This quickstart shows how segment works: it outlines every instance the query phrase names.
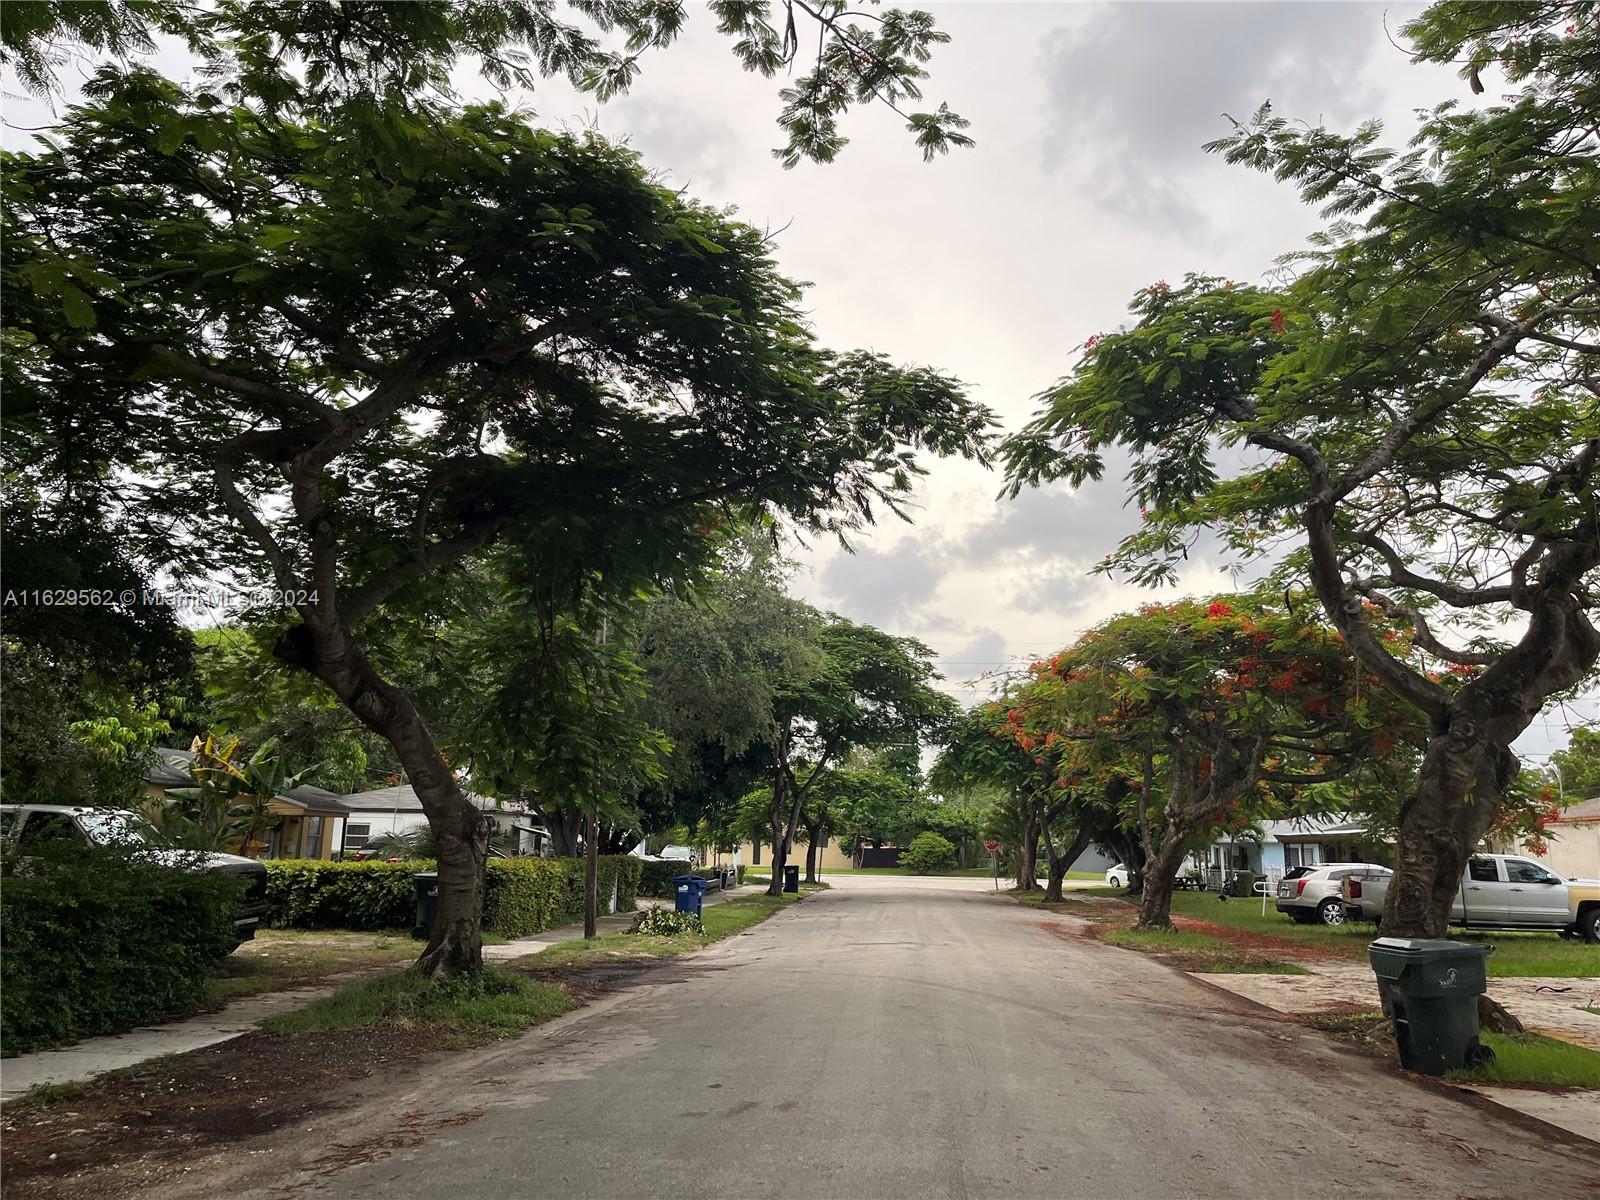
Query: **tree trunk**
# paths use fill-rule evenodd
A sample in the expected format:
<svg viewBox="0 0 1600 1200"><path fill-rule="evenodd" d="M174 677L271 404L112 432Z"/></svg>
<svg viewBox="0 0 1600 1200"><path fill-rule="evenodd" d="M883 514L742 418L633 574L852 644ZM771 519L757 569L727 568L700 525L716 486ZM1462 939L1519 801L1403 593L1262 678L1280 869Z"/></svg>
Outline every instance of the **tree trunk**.
<svg viewBox="0 0 1600 1200"><path fill-rule="evenodd" d="M1187 844L1186 832L1170 820L1155 858L1145 864L1139 918L1136 927L1140 929L1172 929L1170 910L1176 876L1186 854Z"/></svg>
<svg viewBox="0 0 1600 1200"><path fill-rule="evenodd" d="M598 902L597 865L599 845L599 823L597 811L586 815L586 828L584 840L584 887L585 891L584 914L584 938L589 939L597 938Z"/></svg>
<svg viewBox="0 0 1600 1200"><path fill-rule="evenodd" d="M1047 846L1050 850L1050 858L1045 903L1059 903L1064 901L1063 883L1065 875L1072 865L1088 846L1090 839L1089 834L1079 832L1072 842L1064 845L1058 854L1051 842L1047 826L1046 831Z"/></svg>
<svg viewBox="0 0 1600 1200"><path fill-rule="evenodd" d="M1458 896L1467 863L1493 821L1504 790L1517 773L1517 760L1507 747L1486 742L1473 722L1462 720L1450 732L1430 737L1415 791L1402 806L1398 830L1395 872L1386 900L1382 929L1386 936L1429 938L1446 936L1450 910Z"/></svg>
<svg viewBox="0 0 1600 1200"><path fill-rule="evenodd" d="M1018 848L1016 886L1019 891L1029 891L1038 890L1036 874L1039 833L1039 817L1036 810L1029 813L1025 821L1021 843Z"/></svg>
<svg viewBox="0 0 1600 1200"><path fill-rule="evenodd" d="M560 857L577 857L580 852L584 816L580 811L563 808L551 808L547 809L535 807L535 811L550 834L551 854Z"/></svg>
<svg viewBox="0 0 1600 1200"><path fill-rule="evenodd" d="M364 723L392 745L427 816L438 853L438 897L430 939L415 968L424 974L445 977L478 971L482 966L481 916L483 883L489 836L495 822L469 802L411 700L376 671L342 626L332 622L313 629L308 623L293 626L280 635L273 648L276 658L314 674Z"/></svg>
<svg viewBox="0 0 1600 1200"><path fill-rule="evenodd" d="M814 884L819 882L817 871L817 864L819 852L818 848L822 834L822 825L806 825L808 836L806 860L806 882Z"/></svg>

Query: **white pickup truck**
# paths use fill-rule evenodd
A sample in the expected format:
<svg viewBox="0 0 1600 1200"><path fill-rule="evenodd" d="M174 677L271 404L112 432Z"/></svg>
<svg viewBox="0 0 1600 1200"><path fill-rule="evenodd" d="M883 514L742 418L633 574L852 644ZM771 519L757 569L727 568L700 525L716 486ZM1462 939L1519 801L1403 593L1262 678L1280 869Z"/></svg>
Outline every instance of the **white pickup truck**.
<svg viewBox="0 0 1600 1200"><path fill-rule="evenodd" d="M1600 943L1600 880L1565 879L1530 859L1505 855L1479 855L1472 858L1465 869L1450 915L1450 923L1467 927L1522 930L1550 930L1581 937L1589 943ZM1345 919L1380 921L1391 877L1347 878L1340 888Z"/></svg>

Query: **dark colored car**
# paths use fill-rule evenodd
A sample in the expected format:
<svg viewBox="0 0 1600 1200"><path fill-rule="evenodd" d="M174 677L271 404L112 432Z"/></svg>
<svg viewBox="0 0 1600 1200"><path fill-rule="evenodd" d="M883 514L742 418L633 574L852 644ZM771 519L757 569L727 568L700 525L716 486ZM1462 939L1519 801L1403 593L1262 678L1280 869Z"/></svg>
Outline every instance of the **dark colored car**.
<svg viewBox="0 0 1600 1200"><path fill-rule="evenodd" d="M180 870L196 865L206 870L244 876L248 881L234 924L238 943L253 938L267 916L267 869L259 862L250 858L218 852L193 852L174 849L156 826L137 812L113 808L55 805L0 805L0 835L13 842L20 853L53 844L133 845L141 857Z"/></svg>

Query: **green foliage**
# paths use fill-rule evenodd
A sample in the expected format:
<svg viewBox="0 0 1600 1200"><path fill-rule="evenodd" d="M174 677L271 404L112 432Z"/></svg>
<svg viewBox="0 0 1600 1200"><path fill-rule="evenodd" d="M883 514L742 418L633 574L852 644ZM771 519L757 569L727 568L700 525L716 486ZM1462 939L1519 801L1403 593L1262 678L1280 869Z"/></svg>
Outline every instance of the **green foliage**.
<svg viewBox="0 0 1600 1200"><path fill-rule="evenodd" d="M153 1020L186 1015L200 1009L207 997L207 986L220 960L235 944L234 918L244 880L218 872L174 867L141 860L137 854L97 848L28 859L26 866L9 857L0 868L0 925L4 939L0 962L4 1054L14 1055L81 1038L124 1030Z"/></svg>
<svg viewBox="0 0 1600 1200"><path fill-rule="evenodd" d="M268 900L274 925L282 928L374 930L411 928L415 920L414 875L432 866L426 862L330 862L314 860L278 860L265 863L269 873ZM486 868L483 928L506 937L522 937L550 928L583 920L583 864L581 859L522 857L490 860ZM632 856L601 856L598 863L598 893L603 907L615 890L619 911L631 911L636 905L642 863Z"/></svg>
<svg viewBox="0 0 1600 1200"><path fill-rule="evenodd" d="M514 970L488 966L481 971L436 981L407 970L351 983L301 1009L270 1018L262 1025L269 1033L286 1034L320 1032L345 1029L422 1027L436 1031L502 1038L570 1010L577 1002L559 986L536 982Z"/></svg>
<svg viewBox="0 0 1600 1200"><path fill-rule="evenodd" d="M655 861L635 860L640 862L641 868L638 886L638 895L655 898L670 898L675 894L673 881L675 876L689 872L688 864L675 861Z"/></svg>
<svg viewBox="0 0 1600 1200"><path fill-rule="evenodd" d="M916 836L901 853L899 859L900 864L915 874L927 875L952 870L956 864L956 846L938 833L926 832Z"/></svg>
<svg viewBox="0 0 1600 1200"><path fill-rule="evenodd" d="M0 17L0 61L13 66L26 87L39 94L56 90L56 74L80 46L125 62L152 55L158 34L181 39L231 94L278 109L292 105L324 110L373 137L400 142L435 99L451 97L449 72L464 55L494 88L536 90L542 78L558 77L603 102L629 91L645 56L674 42L686 17L682 4L639 0L559 4L533 0L463 4L432 0L353 7L302 0L266 5L230 0L199 9L144 0L8 0ZM813 66L781 91L780 125L788 141L773 153L790 167L802 160L830 162L848 140L838 131L839 118L853 106L881 103L902 118L925 159L973 143L962 131L969 124L942 103L932 111L903 112L902 104L919 99L932 48L949 41L924 11L892 9L872 14L849 12L844 5L760 0L713 0L710 10L741 68L769 77L794 70L815 46Z"/></svg>
<svg viewBox="0 0 1600 1200"><path fill-rule="evenodd" d="M272 923L279 928L373 930L409 928L415 923L415 892L412 878L420 867L416 863L358 862L334 862L290 859L265 861L268 872L268 904Z"/></svg>
<svg viewBox="0 0 1600 1200"><path fill-rule="evenodd" d="M632 928L631 933L652 935L705 934L702 918L693 913L675 911L658 907L649 909L640 915Z"/></svg>
<svg viewBox="0 0 1600 1200"><path fill-rule="evenodd" d="M1560 770L1562 790L1568 803L1600 795L1600 726L1589 725L1572 728L1568 746L1563 750L1552 752L1549 760Z"/></svg>

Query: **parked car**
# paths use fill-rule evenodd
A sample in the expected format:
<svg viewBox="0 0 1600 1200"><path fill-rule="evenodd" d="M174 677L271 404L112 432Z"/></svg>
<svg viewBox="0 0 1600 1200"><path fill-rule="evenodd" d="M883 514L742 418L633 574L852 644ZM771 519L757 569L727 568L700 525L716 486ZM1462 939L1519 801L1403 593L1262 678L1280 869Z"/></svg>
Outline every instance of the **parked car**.
<svg viewBox="0 0 1600 1200"><path fill-rule="evenodd" d="M158 828L145 817L133 811L107 807L0 804L0 835L24 855L31 849L60 844L133 846L142 858L176 869L188 869L192 863L206 870L246 876L249 881L234 922L238 942L252 939L267 915L267 870L261 863L250 858L218 852L188 852L173 848Z"/></svg>
<svg viewBox="0 0 1600 1200"><path fill-rule="evenodd" d="M1475 855L1464 870L1449 917L1449 923L1471 928L1550 930L1600 944L1600 880L1565 879L1532 860L1514 855ZM1342 905L1346 919L1380 921L1390 880L1387 876L1381 879L1348 879L1342 891Z"/></svg>
<svg viewBox="0 0 1600 1200"><path fill-rule="evenodd" d="M1285 875L1278 884L1276 908L1301 924L1319 922L1325 925L1341 925L1345 919L1341 886L1346 879L1356 875L1362 879L1384 877L1393 873L1387 868L1372 864L1352 863L1328 863L1310 867L1295 868L1302 873Z"/></svg>
<svg viewBox="0 0 1600 1200"><path fill-rule="evenodd" d="M1114 887L1128 887L1129 873L1127 867L1123 864L1117 863L1105 872L1105 884Z"/></svg>

